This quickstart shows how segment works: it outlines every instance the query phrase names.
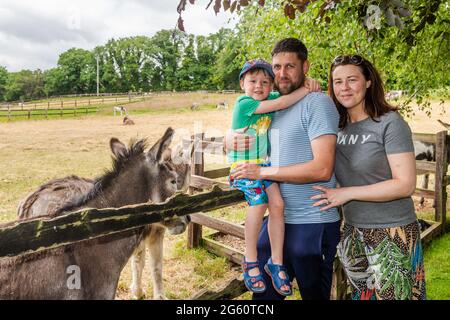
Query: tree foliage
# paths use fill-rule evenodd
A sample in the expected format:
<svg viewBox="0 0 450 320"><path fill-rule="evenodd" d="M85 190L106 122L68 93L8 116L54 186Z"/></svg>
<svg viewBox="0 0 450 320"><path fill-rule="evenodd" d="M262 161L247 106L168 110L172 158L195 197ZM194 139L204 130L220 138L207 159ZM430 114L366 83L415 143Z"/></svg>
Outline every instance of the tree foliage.
<svg viewBox="0 0 450 320"><path fill-rule="evenodd" d="M315 14L314 19L318 22L328 23L335 18L334 14L339 10L341 5L345 6L348 13L370 32L376 34L376 30L382 29L390 26L394 26L401 30L405 30L401 39L411 46L414 45L414 39L427 25L431 25L435 23L440 6L443 5L448 9L448 2L445 0L266 0L210 0L206 8L207 10L214 1L214 6L212 7L216 14L221 11L238 12L249 10L259 10L259 8L273 9L280 12L289 19L294 20L303 14L310 15L307 9L313 6L319 9ZM180 0L177 10L179 17L178 27L184 32L184 24L181 17L182 12L186 10L187 0ZM196 0L189 0L190 4L194 4ZM415 14L415 19L411 18L413 10ZM446 22L448 30L448 22Z"/></svg>
<svg viewBox="0 0 450 320"><path fill-rule="evenodd" d="M41 70L38 69L34 71L28 70L21 70L23 71L8 74L7 82L5 88L5 93L4 97L6 101L17 100L23 101L27 99L34 99L39 98L44 96L44 81L43 74Z"/></svg>
<svg viewBox="0 0 450 320"><path fill-rule="evenodd" d="M415 99L425 107L430 104L425 99L431 90L450 85L449 61L450 43L450 5L448 0L363 0L269 0L263 1L215 0L209 2L208 8L214 2L213 9L216 13L220 11L239 11L240 20L237 29L243 46L242 51L246 59L260 57L270 59L271 48L278 40L288 37L298 37L309 47L312 66L310 76L321 80L325 88L327 84L327 77L330 64L334 57L340 54L360 54L371 60L382 73L387 89L398 89L407 91L410 97ZM186 8L186 1L181 0L178 8L179 16ZM449 99L447 90L444 97ZM405 111L410 111L406 106Z"/></svg>
<svg viewBox="0 0 450 320"><path fill-rule="evenodd" d="M0 66L0 101L4 100L4 98L6 86L8 79L8 73L6 68L2 66Z"/></svg>
<svg viewBox="0 0 450 320"><path fill-rule="evenodd" d="M127 92L177 90L214 90L226 88L232 88L235 84L240 65L233 62L238 54L238 49L234 41L237 37L236 33L228 29L221 29L216 33L205 36L188 35L178 30L161 30L152 37L140 36L117 39L111 39L105 44L97 47L90 51L76 48L71 48L59 56L57 67L42 72L38 71L23 70L17 73L8 73L5 68L0 67L0 99L9 101L26 100L58 95L90 93L96 93L97 58L99 66L99 86L100 92Z"/></svg>

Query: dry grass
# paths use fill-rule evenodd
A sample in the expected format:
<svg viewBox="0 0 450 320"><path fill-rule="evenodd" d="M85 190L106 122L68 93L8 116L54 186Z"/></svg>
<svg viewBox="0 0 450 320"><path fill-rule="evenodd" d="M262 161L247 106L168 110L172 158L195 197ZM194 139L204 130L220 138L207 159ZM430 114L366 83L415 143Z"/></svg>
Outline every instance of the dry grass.
<svg viewBox="0 0 450 320"><path fill-rule="evenodd" d="M227 101L231 107L236 95L210 95L195 93L191 95L168 95L157 97L148 102L128 105L131 117L137 125L131 126L123 126L121 117L112 117L112 111L104 114L73 119L63 119L0 123L0 222L15 220L16 206L20 200L43 183L51 179L71 174L87 177L92 177L102 174L103 170L110 167L109 139L114 136L124 141L134 138L148 137L150 142L156 141L169 125L178 130L175 141L179 141L181 135L204 131L209 136L222 136L230 125L232 110L214 110L216 102ZM168 236L165 242L164 271L164 282L167 297L171 299L186 299L202 288L214 288L229 279L238 275L238 271L224 259L215 257L201 249L189 251L185 250L186 234L176 236ZM429 119L419 111L409 121L413 131L434 133L443 130L435 119L439 118L446 122L450 122L450 114L441 115L441 109L437 108ZM129 299L130 266L128 264L121 275L117 299ZM147 268L144 277L146 297L151 299L152 287ZM209 167L225 166L223 160L211 156L207 161ZM227 218L235 211L240 211L242 216L242 208L218 211L216 215ZM200 103L200 110L190 111L189 107L194 102ZM243 245L236 243L236 247Z"/></svg>

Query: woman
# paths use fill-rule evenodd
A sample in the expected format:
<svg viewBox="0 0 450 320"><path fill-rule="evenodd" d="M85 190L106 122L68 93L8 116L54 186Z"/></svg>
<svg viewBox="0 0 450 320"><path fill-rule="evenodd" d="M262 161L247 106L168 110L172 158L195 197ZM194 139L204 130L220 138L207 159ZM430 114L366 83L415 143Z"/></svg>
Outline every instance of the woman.
<svg viewBox="0 0 450 320"><path fill-rule="evenodd" d="M423 259L420 237L420 230L411 196L415 190L416 182L415 159L411 131L409 127L395 109L386 102L381 79L377 71L370 62L358 55L346 55L335 58L331 66L329 76L329 94L336 104L340 117L336 156L335 172L340 188L332 189L319 186L314 188L320 190L321 194L311 197L316 200L314 206L323 206L321 210L343 205L344 224L338 249L338 253L352 287L352 298L356 300L375 299L385 300L394 299L425 299L425 283Z"/></svg>

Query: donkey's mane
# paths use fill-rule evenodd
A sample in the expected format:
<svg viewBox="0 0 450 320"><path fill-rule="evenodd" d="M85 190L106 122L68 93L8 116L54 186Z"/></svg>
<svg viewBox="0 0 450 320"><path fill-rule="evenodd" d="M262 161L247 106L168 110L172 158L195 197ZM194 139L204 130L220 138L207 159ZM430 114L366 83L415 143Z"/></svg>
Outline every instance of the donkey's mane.
<svg viewBox="0 0 450 320"><path fill-rule="evenodd" d="M70 211L81 206L100 195L105 189L109 187L120 173L122 169L128 166L137 159L139 159L144 156L144 152L147 147L147 139L133 139L129 141L129 146L121 153L112 156L113 165L111 170L106 170L103 175L94 179L94 187L86 194L57 210L56 214L58 215L65 211Z"/></svg>

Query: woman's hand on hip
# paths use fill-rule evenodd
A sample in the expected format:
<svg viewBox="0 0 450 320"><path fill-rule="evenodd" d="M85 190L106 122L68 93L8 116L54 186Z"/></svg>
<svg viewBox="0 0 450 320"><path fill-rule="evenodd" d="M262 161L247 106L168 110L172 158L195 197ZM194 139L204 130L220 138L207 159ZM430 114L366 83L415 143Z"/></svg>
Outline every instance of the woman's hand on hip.
<svg viewBox="0 0 450 320"><path fill-rule="evenodd" d="M344 204L351 200L352 200L349 188L328 188L321 186L312 186L313 189L321 191L322 193L316 195L311 197L312 200L317 200L313 205L314 207L319 206L324 206L319 210L323 211L327 210L331 208L339 206Z"/></svg>

